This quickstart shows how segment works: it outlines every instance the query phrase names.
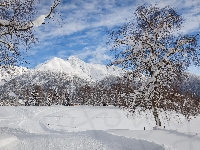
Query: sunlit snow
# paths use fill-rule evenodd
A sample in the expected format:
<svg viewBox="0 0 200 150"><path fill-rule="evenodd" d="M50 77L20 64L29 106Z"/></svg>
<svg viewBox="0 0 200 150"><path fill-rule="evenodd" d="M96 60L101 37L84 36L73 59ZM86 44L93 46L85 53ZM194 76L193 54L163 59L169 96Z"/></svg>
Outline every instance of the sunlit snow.
<svg viewBox="0 0 200 150"><path fill-rule="evenodd" d="M39 17L32 21L33 26L36 27L40 27L38 26L42 25L42 22L43 24L46 17L46 15L40 15Z"/></svg>
<svg viewBox="0 0 200 150"><path fill-rule="evenodd" d="M168 124L164 124L160 129L152 130L155 125L153 120L146 121L144 117L128 118L126 117L126 113L118 108L111 106L104 107L82 106L73 106L69 107L63 106L39 107L1 107L0 112L0 128L1 132L0 139L0 150L13 150L17 149L23 150L32 149L36 150L41 149L41 150L68 149L74 149L86 150L90 149L111 150L153 150L157 149L162 150L170 150L174 149L181 150L190 150L188 149L198 150L200 138L200 130L198 126L200 122L200 117L188 123L182 119L182 125L173 120Z"/></svg>
<svg viewBox="0 0 200 150"><path fill-rule="evenodd" d="M46 71L60 71L68 73L72 75L75 75L83 79L91 80L94 81L101 80L105 77L111 75L116 76L120 76L124 71L121 69L117 67L111 66L113 67L108 67L104 65L96 64L85 63L85 62L73 56L71 56L66 60L64 60L60 58L55 57L43 63L36 66L35 70Z"/></svg>

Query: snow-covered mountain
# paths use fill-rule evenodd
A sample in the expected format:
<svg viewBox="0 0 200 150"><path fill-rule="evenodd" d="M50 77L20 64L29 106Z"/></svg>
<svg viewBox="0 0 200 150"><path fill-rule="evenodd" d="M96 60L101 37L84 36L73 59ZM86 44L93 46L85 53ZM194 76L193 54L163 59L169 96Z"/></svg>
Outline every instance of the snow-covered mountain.
<svg viewBox="0 0 200 150"><path fill-rule="evenodd" d="M36 66L35 71L50 71L55 72L59 71L67 73L72 76L75 75L80 78L93 81L97 81L101 80L107 76L118 76L122 75L124 71L120 68L114 66L108 67L104 65L96 64L85 63L85 62L73 56L71 56L66 60L64 60L60 58L55 57L43 63Z"/></svg>
<svg viewBox="0 0 200 150"><path fill-rule="evenodd" d="M113 66L109 67L105 66L106 65L94 64L86 63L83 61L73 56L71 56L66 60L64 60L60 58L55 57L41 64L40 64L33 69L28 69L24 67L16 67L16 66L8 70L9 69L0 68L0 86L5 84L8 80L9 81L14 78L20 76L25 73L29 76L33 75L37 75L38 72L46 72L63 73L68 76L71 77L75 76L90 82L90 81L95 82L101 80L106 77L109 76L119 76L123 74L124 72L121 68Z"/></svg>
<svg viewBox="0 0 200 150"><path fill-rule="evenodd" d="M0 85L2 85L7 81L11 80L11 79L26 73L30 75L35 74L37 74L38 71L43 72L60 72L65 74L71 77L75 76L82 79L89 81L93 81L93 82L102 80L106 77L111 76L119 77L125 73L125 71L120 68L115 66L111 66L109 67L104 65L87 63L73 56L71 56L66 60L64 60L60 58L55 57L41 64L40 64L33 69L28 69L24 67L14 67L8 70L3 69L5 68L0 68ZM190 78L194 78L200 80L199 77L200 76L189 74Z"/></svg>

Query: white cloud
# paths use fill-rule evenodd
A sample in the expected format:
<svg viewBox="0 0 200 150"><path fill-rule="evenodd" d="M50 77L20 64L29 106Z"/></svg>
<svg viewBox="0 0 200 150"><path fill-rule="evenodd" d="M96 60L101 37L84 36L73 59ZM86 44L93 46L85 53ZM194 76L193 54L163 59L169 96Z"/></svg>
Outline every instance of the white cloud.
<svg viewBox="0 0 200 150"><path fill-rule="evenodd" d="M195 31L195 30L199 32L200 30L199 31L200 23L200 15L196 16L189 16L192 14L187 14L189 15L185 15L185 18L187 18L185 22L183 24L183 28L181 30L182 33L186 34L190 32Z"/></svg>
<svg viewBox="0 0 200 150"><path fill-rule="evenodd" d="M127 21L127 19L129 19L133 16L133 12L131 11L135 8L132 6L124 8L116 8L112 10L113 11L107 14L102 14L104 15L99 16L99 20L97 22L93 22L92 25L92 27L99 27L104 26L110 29L111 28L114 26L119 26Z"/></svg>
<svg viewBox="0 0 200 150"><path fill-rule="evenodd" d="M53 31L46 35L51 36L55 36L62 35L60 36L65 35L69 35L75 32L81 31L82 30L86 28L88 26L84 24L86 23L79 21L75 21L77 22L70 22L66 24L62 27L61 28L57 28Z"/></svg>
<svg viewBox="0 0 200 150"><path fill-rule="evenodd" d="M35 50L30 50L26 52L27 56L33 56L39 51Z"/></svg>
<svg viewBox="0 0 200 150"><path fill-rule="evenodd" d="M71 54L77 57L82 60L88 60L89 63L95 63L102 64L106 61L110 60L111 58L111 56L107 54L109 51L107 47L103 45L100 45L98 46L96 48L94 47L86 47L81 51L77 51L79 52L73 51L75 52Z"/></svg>
<svg viewBox="0 0 200 150"><path fill-rule="evenodd" d="M46 25L39 29L38 34L40 39L53 38L60 36L70 35L74 33L82 31L86 29L93 29L101 27L106 27L111 30L115 26L119 26L126 22L126 19L129 19L133 17L133 14L137 6L145 4L156 4L161 7L167 6L168 5L175 8L178 12L182 14L182 15L185 20L185 25L181 31L184 33L187 33L198 28L199 28L199 15L194 15L199 12L200 0L194 0L192 1L184 0L179 1L175 0L168 1L160 0L155 0L151 1L143 0L144 1L139 0L135 2L135 5L127 5L123 6L123 4L129 3L130 1L125 2L119 6L115 5L116 1L109 1L105 0L101 1L96 0L84 1L76 1L76 0L69 3L63 4L58 6L58 11L61 11L61 14L64 21L61 24L63 25L56 25L55 22L51 24ZM45 5L44 10L40 10L40 12L48 11Z"/></svg>
<svg viewBox="0 0 200 150"><path fill-rule="evenodd" d="M46 50L51 49L54 45L58 45L57 41L61 40L66 42L61 42L64 46L55 48L56 49L54 54L58 57L73 55L81 59L86 60L93 63L101 63L107 60L111 59L108 53L108 48L102 44L105 37L103 37L106 33L107 30L112 30L116 26L120 26L126 22L126 19L132 18L136 8L141 5L145 4L147 5L152 4L152 5L156 4L160 7L164 7L168 5L174 8L185 20L183 24L182 33L189 33L193 31L199 30L200 24L200 12L199 14L200 0L172 0L168 1L164 0L136 0L135 2L131 0L89 0L74 0L69 2L65 1L56 8L57 11L61 13L63 21L60 26L57 20L53 21L51 20L50 22L35 29L41 45L38 44L36 47L39 50ZM40 5L39 14L44 14L49 11L49 7L52 4L53 0L49 1L41 1ZM77 45L81 46L80 51L68 50L72 48ZM60 19L57 15L54 19ZM82 47L86 47L82 51ZM66 51L63 47L66 46ZM104 35L101 33L104 32Z"/></svg>
<svg viewBox="0 0 200 150"><path fill-rule="evenodd" d="M163 7L169 5L172 7L175 7L176 10L180 11L184 10L183 12L181 12L186 21L186 24L190 23L190 25L185 26L183 29L184 32L189 32L194 29L198 28L199 24L197 23L199 19L199 16L194 16L195 13L199 12L199 9L194 10L192 7L200 8L196 6L200 6L200 2L197 0L192 1L184 0L180 1L174 0L169 1L159 0L155 0L150 2L146 0L140 1L136 1L135 5L126 6L122 7L118 6L115 5L115 1L111 1L111 2L105 0L103 1L99 1L95 0L93 1L78 1L80 2L75 1L70 4L68 4L62 5L58 7L62 12L62 16L64 20L64 24L62 27L56 26L58 27L52 26L55 28L53 29L49 28L48 32L42 35L43 38L47 37L51 37L53 38L58 36L69 35L89 28L93 28L106 27L110 29L114 26L119 26L127 21L125 20L131 18L132 18L135 10L137 6L144 4L156 4L161 7ZM187 12L185 12L184 13L186 8ZM195 20L198 19L197 21Z"/></svg>
<svg viewBox="0 0 200 150"><path fill-rule="evenodd" d="M188 69L189 72L200 76L200 67L190 66Z"/></svg>
<svg viewBox="0 0 200 150"><path fill-rule="evenodd" d="M69 5L68 4L59 6L58 7L62 13L63 23L62 27L58 25L55 25L55 23L49 24L50 25L47 24L42 27L38 29L36 29L40 38L40 39L44 39L47 37L51 37L53 38L58 36L69 35L85 29L102 27L102 26L110 28L116 25L119 25L123 23L133 14L129 13L131 12L134 6L124 7L125 8L119 7L111 7L113 3L107 2L109 1L104 1L103 3L100 1L94 1L90 2L80 1L77 5L76 1ZM44 10L40 12L43 12L48 8L44 7Z"/></svg>

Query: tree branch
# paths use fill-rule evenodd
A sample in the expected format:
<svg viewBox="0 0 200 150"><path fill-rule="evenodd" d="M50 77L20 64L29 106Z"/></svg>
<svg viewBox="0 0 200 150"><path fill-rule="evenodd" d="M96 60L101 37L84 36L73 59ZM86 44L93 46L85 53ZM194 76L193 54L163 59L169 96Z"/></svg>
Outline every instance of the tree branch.
<svg viewBox="0 0 200 150"><path fill-rule="evenodd" d="M50 9L49 13L45 15L41 15L34 20L29 22L27 22L23 24L21 24L17 22L5 20L0 20L0 26L9 27L11 27L15 29L15 31L26 31L30 29L31 28L40 26L43 22L44 22L45 18L49 18L53 11L57 6L60 2L59 0L54 0L54 1ZM2 6L4 3L6 2L2 3ZM1 2L0 5L1 7Z"/></svg>
<svg viewBox="0 0 200 150"><path fill-rule="evenodd" d="M60 0L54 0L54 2L50 9L49 13L47 14L45 18L49 18L54 9L55 9L60 2Z"/></svg>
<svg viewBox="0 0 200 150"><path fill-rule="evenodd" d="M13 45L4 41L0 39L0 42L6 45L9 50L13 48Z"/></svg>

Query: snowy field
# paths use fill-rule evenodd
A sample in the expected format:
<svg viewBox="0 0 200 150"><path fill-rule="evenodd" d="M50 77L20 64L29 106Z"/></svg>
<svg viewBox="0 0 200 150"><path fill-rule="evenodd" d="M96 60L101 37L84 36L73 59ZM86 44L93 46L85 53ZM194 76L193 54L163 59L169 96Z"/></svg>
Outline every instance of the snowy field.
<svg viewBox="0 0 200 150"><path fill-rule="evenodd" d="M1 107L0 112L0 149L3 150L75 150L149 150L171 150L175 149L180 150L200 150L200 116L188 123L182 119L182 123L180 124L173 120L168 124L163 124L163 129L152 130L155 125L154 121L147 121L143 118L137 117L135 119L127 118L125 112L117 108L110 106L106 107L76 106L67 107L63 106L39 107L31 107Z"/></svg>

